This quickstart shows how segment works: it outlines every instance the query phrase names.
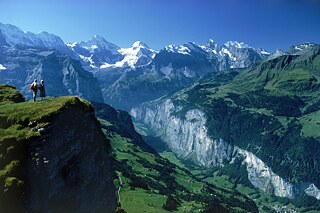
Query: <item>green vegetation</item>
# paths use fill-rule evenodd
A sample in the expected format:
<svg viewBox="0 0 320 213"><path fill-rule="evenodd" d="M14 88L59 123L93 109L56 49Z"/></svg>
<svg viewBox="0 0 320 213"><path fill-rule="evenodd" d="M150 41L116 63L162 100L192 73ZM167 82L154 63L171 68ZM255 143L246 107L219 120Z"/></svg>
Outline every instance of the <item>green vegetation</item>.
<svg viewBox="0 0 320 213"><path fill-rule="evenodd" d="M319 127L320 123L320 102L319 98L320 86L320 74L318 67L320 60L320 46L316 46L302 56L294 56L286 55L272 60L268 60L247 69L234 71L232 76L229 71L224 74L212 74L204 78L197 84L178 92L171 97L176 105L183 106L181 111L176 114L183 117L188 110L195 108L201 109L206 115L209 134L215 139L222 138L227 141L256 154L261 159L272 168L274 172L292 183L304 181L311 181L320 187L320 169L314 166L320 163ZM230 76L220 84L216 83L224 76Z"/></svg>
<svg viewBox="0 0 320 213"><path fill-rule="evenodd" d="M74 97L63 97L35 102L25 102L22 96L14 87L7 85L0 85L0 169L0 210L5 212L18 211L22 212L22 202L25 195L26 177L25 179L26 171L24 171L26 161L28 145L31 142L36 142L41 135L41 131L49 124L55 115L57 115L72 106L78 106L86 110L93 110L92 106L87 101ZM17 205L5 205L9 202Z"/></svg>
<svg viewBox="0 0 320 213"><path fill-rule="evenodd" d="M302 125L302 129L301 130L304 136L307 137L311 137L320 138L320 110L318 110L318 111L307 114L305 116L301 116L299 119L299 123ZM319 104L320 106L320 103Z"/></svg>
<svg viewBox="0 0 320 213"><path fill-rule="evenodd" d="M115 165L117 176L115 179L115 183L118 189L120 188L120 208L129 213L136 212L166 212L170 211L185 212L212 211L212 209L223 209L228 211L243 212L257 212L257 209L253 201L244 196L239 193L235 193L230 190L220 188L200 180L184 168L171 163L170 161L157 154L152 148L145 144L141 136L135 132L134 128L122 111L114 111L108 105L94 104L98 116L105 134L110 141L116 161ZM155 138L147 138L152 141ZM105 121L103 120L107 120L107 126Z"/></svg>
<svg viewBox="0 0 320 213"><path fill-rule="evenodd" d="M228 165L224 168L221 169L217 168L205 169L201 167L197 167L194 165L190 166L187 162L177 159L173 153L169 151L165 151L159 154L173 163L190 171L197 179L207 183L212 184L217 187L223 189L240 193L247 196L253 200L259 208L259 212L266 213L272 212L276 212L274 209L275 206L286 206L286 209L294 210L300 212L318 212L311 210L319 209L320 202L316 200L316 199L306 195L298 197L293 200L286 198L282 198L267 194L262 191L253 187L250 182L248 182L247 174L240 170L241 165L237 164L237 161L233 164Z"/></svg>
<svg viewBox="0 0 320 213"><path fill-rule="evenodd" d="M6 85L0 84L0 105L2 105L8 103L14 103L23 102L24 100L24 99L21 93L18 92L15 87L8 85Z"/></svg>
<svg viewBox="0 0 320 213"><path fill-rule="evenodd" d="M320 165L320 96L320 47L318 44L302 55L286 55L270 60L266 60L249 68L229 71L222 73L212 73L202 78L200 82L177 92L169 97L180 110L174 113L183 119L187 111L197 108L206 113L208 133L214 139L221 138L253 153L266 163L277 174L290 183L313 182L316 186L320 187L320 168L315 165ZM246 187L244 193L256 201L259 206L266 209L259 209L266 212L271 212L272 206L265 203L284 205L291 202L302 211L318 209L318 202L308 196L308 201L305 196L298 205L297 200L293 201L282 199L280 204L277 198L270 198L262 193L252 193L245 171L239 164L232 164L216 172L206 174L193 166L188 168L195 176L224 188L236 190L239 186ZM176 163L176 160L172 155L163 152L164 156ZM225 182L219 177L228 177Z"/></svg>

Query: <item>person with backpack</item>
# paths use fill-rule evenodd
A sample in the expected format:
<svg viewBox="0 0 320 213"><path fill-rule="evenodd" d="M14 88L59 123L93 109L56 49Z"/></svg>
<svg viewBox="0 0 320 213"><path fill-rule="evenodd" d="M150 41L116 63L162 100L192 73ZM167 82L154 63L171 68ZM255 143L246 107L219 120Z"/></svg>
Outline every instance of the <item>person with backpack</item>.
<svg viewBox="0 0 320 213"><path fill-rule="evenodd" d="M33 100L36 101L37 94L38 88L37 79L33 80L35 81L30 85L30 88L33 92Z"/></svg>
<svg viewBox="0 0 320 213"><path fill-rule="evenodd" d="M41 100L45 100L46 95L45 90L44 80L41 80L39 86Z"/></svg>

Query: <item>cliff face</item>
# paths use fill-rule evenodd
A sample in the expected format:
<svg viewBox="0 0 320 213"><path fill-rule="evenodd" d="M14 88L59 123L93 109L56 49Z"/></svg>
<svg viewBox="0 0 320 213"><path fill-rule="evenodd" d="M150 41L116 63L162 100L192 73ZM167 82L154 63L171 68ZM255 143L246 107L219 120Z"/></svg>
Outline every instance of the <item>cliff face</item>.
<svg viewBox="0 0 320 213"><path fill-rule="evenodd" d="M31 142L28 147L27 169L28 173L27 178L28 182L27 191L30 195L27 199L28 209L32 212L36 211L40 209L45 210L49 207L54 212L60 212L64 211L71 212L112 212L114 209L115 199L114 194L112 161L109 153L110 147L105 139L97 122L92 113L85 113L79 108L73 108L65 111L54 119L51 126L44 129L44 133L39 140Z"/></svg>
<svg viewBox="0 0 320 213"><path fill-rule="evenodd" d="M176 116L175 117L176 109L170 98L164 102L154 107L146 107L141 110L141 109L136 108L131 111L132 116L136 119L141 120L146 124L150 126L154 132L158 132L158 134L164 138L168 145L179 157L186 158L194 153L195 153L196 159L202 166L216 166L220 167L231 160L234 147L220 139L216 140L212 140L207 134L207 128L205 127L206 119L200 110L191 110L187 112L184 120Z"/></svg>
<svg viewBox="0 0 320 213"><path fill-rule="evenodd" d="M114 212L116 205L115 190L113 182L114 175L113 162L111 155L111 147L102 132L99 123L95 117L93 109L88 103L75 97L63 97L41 102L26 102L15 104L5 104L0 106L0 115L2 124L6 121L7 125L1 125L0 150L3 157L0 160L0 194L0 212ZM14 131L16 125L20 126Z"/></svg>
<svg viewBox="0 0 320 213"><path fill-rule="evenodd" d="M320 195L319 190L315 185L308 182L294 184L290 183L278 175L273 172L271 168L258 157L251 152L241 148L220 138L214 139L208 134L208 130L206 126L207 120L204 113L198 109L191 109L184 113L184 116L181 116L182 106L176 106L169 98L164 101L153 104L145 104L139 108L134 108L131 112L132 116L139 121L144 123L151 127L151 129L164 139L173 152L182 158L187 158L194 155L196 160L200 165L208 167L222 167L233 162L237 158L243 159L241 164L245 164L249 180L252 185L267 193L276 195L282 197L294 198L294 197L305 193L318 199Z"/></svg>

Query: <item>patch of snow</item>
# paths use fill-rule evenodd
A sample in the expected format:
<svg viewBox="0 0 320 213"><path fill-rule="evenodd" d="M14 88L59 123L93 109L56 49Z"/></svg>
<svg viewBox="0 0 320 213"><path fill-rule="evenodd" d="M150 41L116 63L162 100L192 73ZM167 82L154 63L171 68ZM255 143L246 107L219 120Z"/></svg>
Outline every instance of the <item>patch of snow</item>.
<svg viewBox="0 0 320 213"><path fill-rule="evenodd" d="M272 54L264 50L263 51L262 49L261 54L270 55Z"/></svg>
<svg viewBox="0 0 320 213"><path fill-rule="evenodd" d="M240 43L236 41L229 41L224 44L224 45L229 48L231 47L242 48L251 48L251 47L243 42L240 42Z"/></svg>
<svg viewBox="0 0 320 213"><path fill-rule="evenodd" d="M95 52L93 51L98 48L101 49L106 49L112 53L114 55L115 55L119 54L118 49L119 51L120 47L105 40L102 36L94 35L90 40L83 42L83 41L78 44L85 49L86 49L91 52Z"/></svg>
<svg viewBox="0 0 320 213"><path fill-rule="evenodd" d="M228 49L224 48L222 48L222 52L226 54L231 58L232 58L232 54L230 53Z"/></svg>
<svg viewBox="0 0 320 213"><path fill-rule="evenodd" d="M182 54L186 54L190 55L190 49L187 47L183 46L179 46L177 50L178 50L178 53Z"/></svg>
<svg viewBox="0 0 320 213"><path fill-rule="evenodd" d="M99 67L101 68L99 69L103 69L108 68L114 66L111 64L105 63Z"/></svg>
<svg viewBox="0 0 320 213"><path fill-rule="evenodd" d="M90 67L95 68L96 68L95 63L92 59L92 54L88 59L90 63Z"/></svg>
<svg viewBox="0 0 320 213"><path fill-rule="evenodd" d="M76 46L78 43L76 42L72 43L68 43L66 44L67 46L72 48Z"/></svg>
<svg viewBox="0 0 320 213"><path fill-rule="evenodd" d="M11 45L12 46L21 45L28 46L43 47L56 48L60 48L60 49L66 46L62 39L59 37L53 34L51 34L47 32L41 32L37 34L31 32L23 31L19 28L13 25L0 23L0 28L1 32L5 38L7 43Z"/></svg>
<svg viewBox="0 0 320 213"><path fill-rule="evenodd" d="M310 43L307 43L300 45L302 48L306 48L312 46L314 46L314 44Z"/></svg>
<svg viewBox="0 0 320 213"><path fill-rule="evenodd" d="M122 48L118 50L119 53L125 57L120 61L115 62L117 63L112 64L104 63L104 64L100 66L100 68L117 67L122 67L126 66L135 67L140 58L143 57L149 58L150 62L151 60L151 59L155 57L156 53L157 52L153 50L148 48L148 46L140 41L137 41L133 43L132 47L128 48Z"/></svg>
<svg viewBox="0 0 320 213"><path fill-rule="evenodd" d="M191 50L189 48L190 45L183 45L175 46L173 45L169 45L165 47L165 50L169 52L178 53L188 55L190 55Z"/></svg>
<svg viewBox="0 0 320 213"><path fill-rule="evenodd" d="M5 68L1 63L0 65L0 70L6 70L6 66Z"/></svg>
<svg viewBox="0 0 320 213"><path fill-rule="evenodd" d="M90 64L89 66L93 68L97 68L95 65L95 63L92 59L92 54L90 57L82 56L84 55L79 55L80 58L85 62L91 63Z"/></svg>

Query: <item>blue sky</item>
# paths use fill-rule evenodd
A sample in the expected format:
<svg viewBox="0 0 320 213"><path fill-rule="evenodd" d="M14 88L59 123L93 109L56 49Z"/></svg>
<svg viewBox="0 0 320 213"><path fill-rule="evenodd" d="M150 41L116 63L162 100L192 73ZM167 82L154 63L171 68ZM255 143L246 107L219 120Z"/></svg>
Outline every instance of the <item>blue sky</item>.
<svg viewBox="0 0 320 213"><path fill-rule="evenodd" d="M129 47L135 41L140 40L148 44L151 48L158 49L170 44L181 44L191 41L204 45L211 38L220 44L230 40L242 41L252 46L274 51L276 48L285 49L292 45L308 41L320 43L320 0L85 0L58 0L54 1L48 0L0 0L0 22L13 24L26 31L36 32L45 31L58 35L66 42L72 42L90 39L95 34L103 36L109 41L121 47Z"/></svg>

